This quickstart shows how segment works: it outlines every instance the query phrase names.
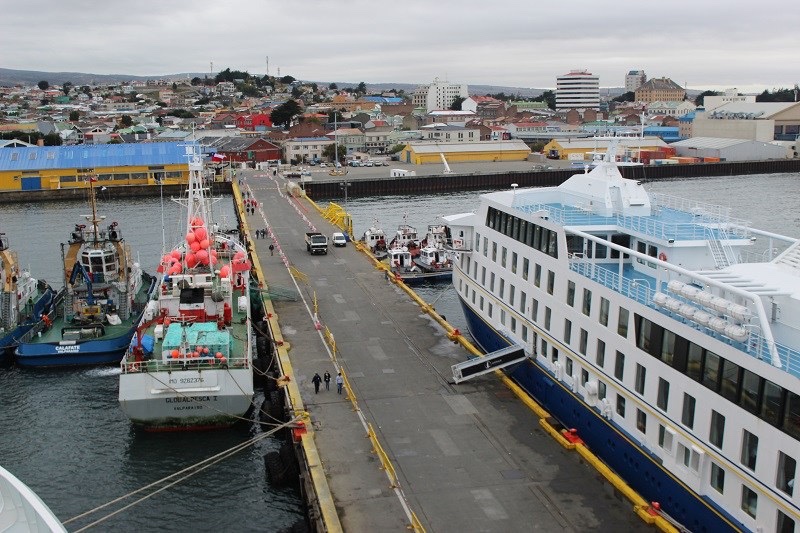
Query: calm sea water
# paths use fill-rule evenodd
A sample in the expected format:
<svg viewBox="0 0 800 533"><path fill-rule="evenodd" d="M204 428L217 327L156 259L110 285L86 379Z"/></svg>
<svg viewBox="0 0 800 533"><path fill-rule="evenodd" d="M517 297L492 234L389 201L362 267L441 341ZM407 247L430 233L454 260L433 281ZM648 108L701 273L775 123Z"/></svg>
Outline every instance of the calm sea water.
<svg viewBox="0 0 800 533"><path fill-rule="evenodd" d="M150 435L134 431L117 405L118 368L99 368L67 371L34 372L14 369L0 371L0 463L32 487L63 521L170 474L254 436L260 430L246 423L230 430L200 433ZM302 504L292 490L274 490L265 480L262 456L279 445L267 438L238 455L104 523L99 530L138 531L269 531L290 525L302 515ZM662 181L646 184L649 190L732 207L732 216L751 220L758 228L800 237L800 190L797 173ZM23 266L30 266L34 275L61 286L59 243L88 210L86 203L75 202L10 205L0 205L0 231L5 231ZM416 227L421 233L441 215L472 211L477 205L479 192L420 196L397 196L348 199L347 208L354 218L354 235L359 236L374 223L390 234L403 222ZM116 219L142 265L151 269L162 251L162 212L160 199L116 200L106 192L99 200L99 213L108 215L106 223ZM454 289L448 285L422 286L418 292L456 327L466 330ZM164 199L164 233L169 247L183 225L177 222L178 205ZM234 220L229 203L221 202L218 213Z"/></svg>

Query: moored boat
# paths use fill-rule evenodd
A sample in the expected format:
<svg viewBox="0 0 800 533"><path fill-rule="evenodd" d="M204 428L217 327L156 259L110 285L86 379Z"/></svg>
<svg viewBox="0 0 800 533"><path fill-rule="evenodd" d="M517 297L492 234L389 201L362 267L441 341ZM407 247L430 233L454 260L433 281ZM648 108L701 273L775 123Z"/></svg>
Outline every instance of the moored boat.
<svg viewBox="0 0 800 533"><path fill-rule="evenodd" d="M476 212L444 217L455 236L452 246L458 254L452 278L472 336L484 351L491 352L513 345L522 346L529 359L506 371L565 428L571 428L606 465L649 502L659 502L659 512L680 531L795 531L800 493L794 493L800 434L800 295L800 240L760 230L733 216L730 209L690 200L648 193L641 183L623 178L614 162L607 159L588 172L577 174L558 187L517 189L482 195Z"/></svg>
<svg viewBox="0 0 800 533"><path fill-rule="evenodd" d="M397 278L408 284L427 282L432 282L449 281L452 276L452 268L445 268L425 270L418 265L412 257L410 252L406 247L399 248L395 247L388 250L389 271Z"/></svg>
<svg viewBox="0 0 800 533"><path fill-rule="evenodd" d="M421 244L418 257L414 258L414 263L417 267L425 272L436 272L441 273L448 272L452 272L453 254L452 249L447 244L450 240L449 231L446 225L437 224L435 225L429 225L427 233Z"/></svg>
<svg viewBox="0 0 800 533"><path fill-rule="evenodd" d="M406 248L413 258L418 257L420 245L418 233L416 228L405 223L399 225L394 236L389 243L388 248L391 249L399 249Z"/></svg>
<svg viewBox="0 0 800 533"><path fill-rule="evenodd" d="M211 218L212 212L202 178L202 162L198 147L190 145L190 176L186 198L179 201L186 209L186 226L181 242L162 258L159 270L161 274L155 297L148 305L145 318L121 364L119 400L122 409L135 425L150 431L190 430L229 426L242 417L250 407L253 395L252 355L253 341L250 302L250 264L245 245L237 237L237 232L224 232Z"/></svg>
<svg viewBox="0 0 800 533"><path fill-rule="evenodd" d="M62 244L62 258L65 289L36 324L20 338L15 353L16 365L27 367L54 367L111 364L118 363L128 347L155 284L155 278L142 270L122 236L121 230L115 221L103 229L100 225L106 217L97 215L94 178L89 176L89 196L92 214L85 216L89 224L77 224L72 231L67 244Z"/></svg>
<svg viewBox="0 0 800 533"><path fill-rule="evenodd" d="M379 260L387 257L387 247L385 231L374 224L365 231L360 241L366 244L372 254Z"/></svg>
<svg viewBox="0 0 800 533"><path fill-rule="evenodd" d="M42 319L42 315L47 313L53 304L56 294L54 290L44 281L33 278L28 271L20 268L16 254L9 246L8 239L4 233L0 233L0 365L6 365L10 363L15 349L20 339L24 335Z"/></svg>

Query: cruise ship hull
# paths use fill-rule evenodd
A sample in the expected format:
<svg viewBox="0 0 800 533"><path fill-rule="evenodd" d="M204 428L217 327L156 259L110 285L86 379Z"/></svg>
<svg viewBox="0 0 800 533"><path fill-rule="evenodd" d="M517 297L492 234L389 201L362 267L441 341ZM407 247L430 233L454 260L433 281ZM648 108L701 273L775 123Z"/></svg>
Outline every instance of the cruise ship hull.
<svg viewBox="0 0 800 533"><path fill-rule="evenodd" d="M747 529L723 510L716 508L708 499L693 492L659 465L657 457L649 454L637 444L637 440L623 431L581 400L540 365L534 362L528 362L512 367L508 373L525 391L566 427L577 429L578 434L591 450L649 502L658 502L669 515L692 531L739 531ZM483 351L489 352L508 347L509 343L501 334L489 325L460 297L470 334Z"/></svg>
<svg viewBox="0 0 800 533"><path fill-rule="evenodd" d="M132 422L148 431L173 431L209 429L230 426L239 420L250 407L253 395L252 375L249 368L211 370L191 370L149 373L145 372L121 374L120 379L120 406Z"/></svg>

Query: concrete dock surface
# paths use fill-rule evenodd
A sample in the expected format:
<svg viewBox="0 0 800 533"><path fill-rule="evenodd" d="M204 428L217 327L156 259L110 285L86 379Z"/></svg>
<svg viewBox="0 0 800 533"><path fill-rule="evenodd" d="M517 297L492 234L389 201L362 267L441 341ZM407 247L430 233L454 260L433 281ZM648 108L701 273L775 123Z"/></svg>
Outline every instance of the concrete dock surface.
<svg viewBox="0 0 800 533"><path fill-rule="evenodd" d="M314 426L316 442L341 523L345 531L407 531L411 511L428 532L503 531L634 531L646 528L623 498L575 453L565 450L542 430L537 417L492 374L455 385L450 366L467 358L465 350L448 339L441 327L351 244L343 248L331 247L328 255L308 255L303 233L314 230L329 235L338 229L323 219L307 200L289 197L283 189L287 180L259 171L239 171L243 189L259 202L257 213L247 216L251 230L269 228L275 239L252 239L270 290L278 294L298 293L296 302L279 297L273 299L299 387ZM338 371L323 333L327 327L335 340L336 361L346 372L359 409L355 410L345 393L337 395L335 381L315 395L311 377L329 371L334 379ZM368 437L365 425L370 424L396 472L399 484L392 488ZM292 277L287 264L305 275ZM274 242L276 248L272 256L267 246ZM314 314L314 295L319 307Z"/></svg>

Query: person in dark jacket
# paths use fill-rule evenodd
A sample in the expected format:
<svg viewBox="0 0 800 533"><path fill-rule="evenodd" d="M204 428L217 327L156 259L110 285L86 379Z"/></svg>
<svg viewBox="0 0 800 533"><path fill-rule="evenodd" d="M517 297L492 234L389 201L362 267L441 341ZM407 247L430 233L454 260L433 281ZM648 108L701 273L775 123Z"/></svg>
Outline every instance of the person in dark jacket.
<svg viewBox="0 0 800 533"><path fill-rule="evenodd" d="M318 373L315 373L312 379L312 383L314 384L315 393L316 395L319 391L320 386L322 379Z"/></svg>

